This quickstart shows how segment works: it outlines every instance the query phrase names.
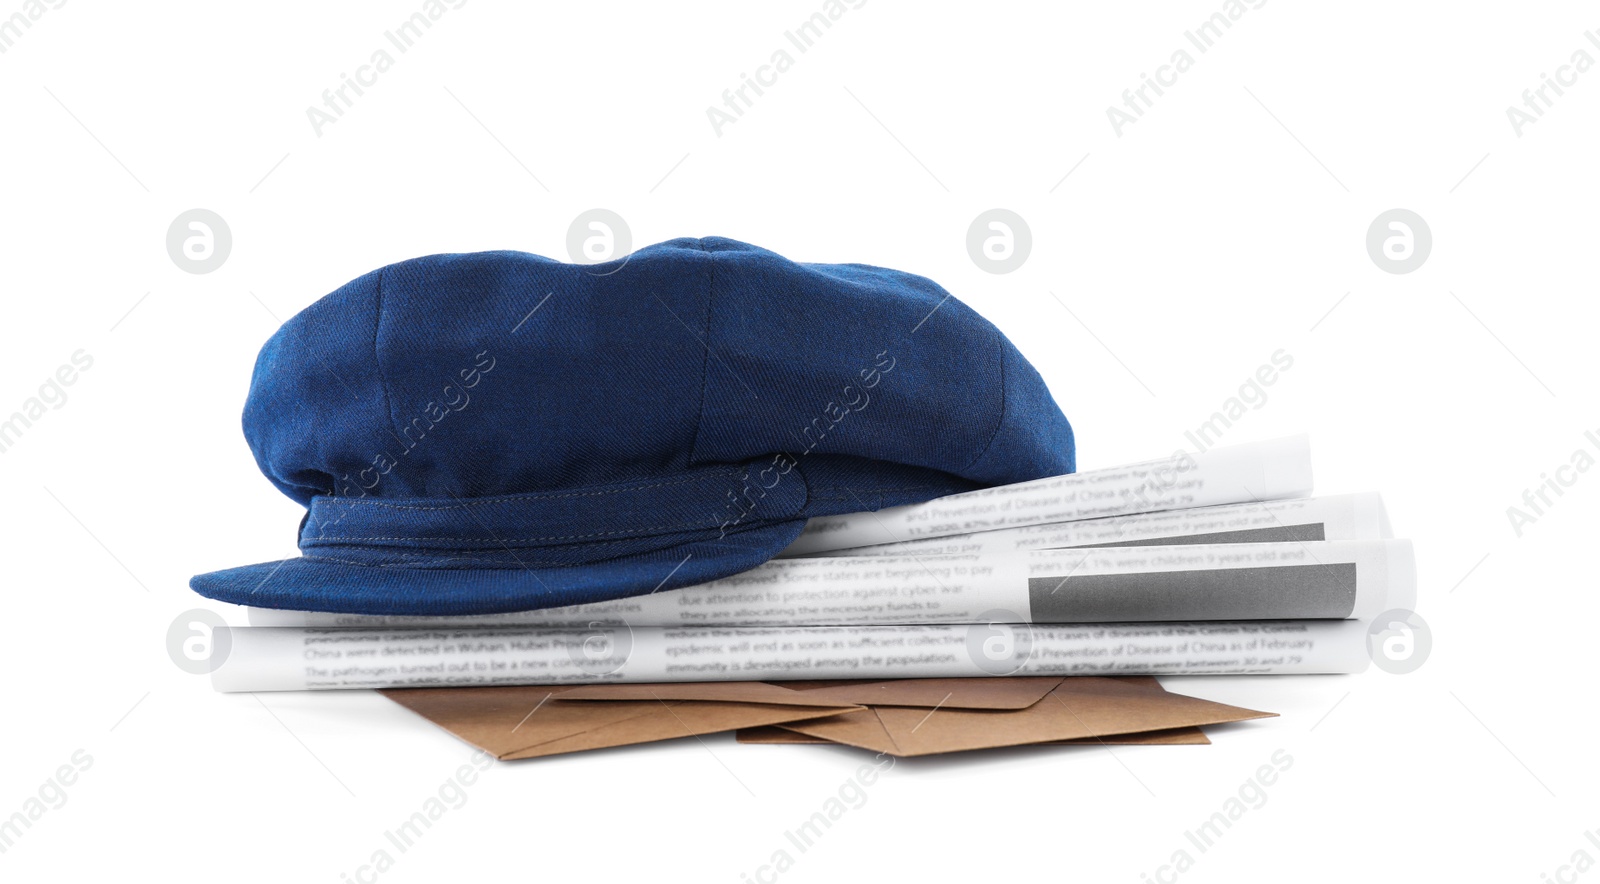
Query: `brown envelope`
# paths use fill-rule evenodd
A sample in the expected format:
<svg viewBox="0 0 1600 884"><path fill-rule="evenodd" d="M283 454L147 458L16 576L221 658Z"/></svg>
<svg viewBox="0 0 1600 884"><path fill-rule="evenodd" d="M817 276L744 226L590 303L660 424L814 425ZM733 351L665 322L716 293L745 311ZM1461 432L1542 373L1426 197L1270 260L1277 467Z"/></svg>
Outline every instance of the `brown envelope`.
<svg viewBox="0 0 1600 884"><path fill-rule="evenodd" d="M1135 733L1046 741L1044 745L1208 745L1211 741L1198 726ZM742 729L736 733L737 742L757 744L806 744L839 745L832 741L791 730L781 724ZM999 679L926 679L923 683L968 681L977 683L976 689L986 685L995 685L997 695L1004 695L1009 687L1005 682L1046 682L1044 693L1059 684L1060 678L1003 678ZM981 697L968 694L958 700L946 700L944 707L973 708L1012 708L998 704L986 705ZM1153 677L1119 677L1120 682L1149 690L1164 691L1164 687ZM858 682L823 682L805 683L785 682L785 686L801 686L814 698L822 692L810 690L811 686L824 687L842 684L862 684ZM879 688L882 682L861 686ZM938 705L939 699L934 699L928 706ZM905 696L913 694L916 690L907 690ZM941 700L947 695L937 694Z"/></svg>
<svg viewBox="0 0 1600 884"><path fill-rule="evenodd" d="M1211 741L1199 727L1193 727L1089 738L1049 741L1038 745L1064 746L1071 745L1209 745ZM738 743L776 745L841 745L830 740L814 737L787 729L781 725L774 725L740 729L735 733Z"/></svg>
<svg viewBox="0 0 1600 884"><path fill-rule="evenodd" d="M1017 676L992 678L940 678L842 682L784 683L814 700L826 698L839 703L872 706L942 707L949 708L1009 710L1028 708L1038 702L1059 685L1063 677L1038 677Z"/></svg>
<svg viewBox="0 0 1600 884"><path fill-rule="evenodd" d="M812 682L732 682L519 687L397 689L380 692L504 761L781 724L792 734L899 755L920 755L1020 744L1083 741L1128 744L1209 743L1197 726L1272 715L1164 692L1154 678L1020 677Z"/></svg>
<svg viewBox="0 0 1600 884"><path fill-rule="evenodd" d="M503 760L529 758L698 735L861 710L859 706L814 702L794 691L772 692L771 686L758 683L705 685L699 694L711 700L656 698L587 702L558 699L572 687L496 687L397 689L380 691L390 699ZM629 685L635 697L649 697L649 686ZM765 698L782 696L786 703L763 702Z"/></svg>
<svg viewBox="0 0 1600 884"><path fill-rule="evenodd" d="M1021 710L895 707L875 707L816 720L787 722L785 728L796 732L895 756L913 756L996 747L1111 736L1263 718L1275 715L1151 689L1147 681L1094 677L1066 677L1040 701Z"/></svg>

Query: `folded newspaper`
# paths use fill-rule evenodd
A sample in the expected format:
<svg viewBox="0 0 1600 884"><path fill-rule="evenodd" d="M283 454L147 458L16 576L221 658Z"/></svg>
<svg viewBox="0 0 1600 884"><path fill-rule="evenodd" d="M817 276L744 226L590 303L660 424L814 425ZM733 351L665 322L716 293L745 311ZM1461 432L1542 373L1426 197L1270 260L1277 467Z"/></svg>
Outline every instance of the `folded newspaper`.
<svg viewBox="0 0 1600 884"><path fill-rule="evenodd" d="M1094 675L1347 673L1365 668L1368 625L1381 613L1415 606L1415 566L1410 541L1395 539L1377 493L1312 497L1309 449L1302 436L991 488L894 509L814 520L782 556L747 572L710 583L597 604L470 617L384 617L258 609L218 647L213 686L224 691L623 683Z"/></svg>

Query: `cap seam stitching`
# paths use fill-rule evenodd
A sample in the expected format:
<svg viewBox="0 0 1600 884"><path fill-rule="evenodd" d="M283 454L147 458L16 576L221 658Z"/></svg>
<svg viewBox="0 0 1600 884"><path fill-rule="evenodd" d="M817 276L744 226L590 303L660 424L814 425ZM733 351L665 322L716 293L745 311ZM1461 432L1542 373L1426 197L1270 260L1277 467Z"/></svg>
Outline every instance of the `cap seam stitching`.
<svg viewBox="0 0 1600 884"><path fill-rule="evenodd" d="M708 530L713 527L700 522L643 527L634 529L581 534L523 538L500 538L484 539L414 536L342 536L325 538L328 545L338 546L351 541L429 541L468 544L485 544L491 546L508 543L538 542L552 540L571 540L605 536L628 535L641 535L647 532L694 530ZM322 541L320 537L313 545Z"/></svg>
<svg viewBox="0 0 1600 884"><path fill-rule="evenodd" d="M931 486L924 484L915 486L884 487L870 488L846 488L839 486L848 493L876 493L900 491L914 491L923 490ZM819 493L828 492L833 492L837 489L829 488L819 489ZM827 498L830 499L846 499L844 496Z"/></svg>
<svg viewBox="0 0 1600 884"><path fill-rule="evenodd" d="M724 478L736 471L731 468L723 472L727 475L700 476L636 486L629 486L604 491L555 493L536 493L500 497L494 500L463 501L459 503L436 506L423 506L368 499L331 498L322 506L375 506L387 508L422 511L446 511L470 507L515 503L530 500L547 500L612 495Z"/></svg>
<svg viewBox="0 0 1600 884"><path fill-rule="evenodd" d="M705 413L709 381L710 343L711 316L715 277L715 259L710 251L705 248L703 239L699 239L694 242L697 249L706 256L706 275L705 316L702 343L702 386L696 427L689 455L689 462L692 466L698 462L698 449L705 421Z"/></svg>
<svg viewBox="0 0 1600 884"><path fill-rule="evenodd" d="M526 564L519 568L509 565L502 567L457 566L420 568L409 562L368 563L328 556L303 555L299 559L290 561L308 561L365 568L392 569L402 569L410 571L450 572L470 572L475 573L494 572L527 573ZM536 561L532 564L551 569L582 567L591 563L586 562L570 563L543 561ZM621 597L609 601L624 601L629 597ZM576 602L573 604L582 604L588 602Z"/></svg>
<svg viewBox="0 0 1600 884"><path fill-rule="evenodd" d="M968 471L985 457L993 445L1005 423L1007 408L1006 383L1007 376L1006 367L1007 361L1003 336L997 333L996 342L999 352L1000 388L1000 410L999 417L993 430L982 448L970 461L961 468L963 474Z"/></svg>
<svg viewBox="0 0 1600 884"><path fill-rule="evenodd" d="M439 557L430 553L455 553L462 557L470 557L478 553L494 553L507 543L525 543L552 540L571 540L620 535L631 535L630 539L644 540L662 536L646 532L678 533L710 529L700 522L691 524L666 525L627 531L598 532L589 534L526 538L485 539L414 537L343 537L323 542L313 542L309 548L338 548L355 545L343 541L437 541L466 544L484 544L484 547L440 547L412 553L397 552L398 557L422 560L435 560ZM320 558L332 561L345 561L355 564L364 564L307 551L302 557L306 559ZM789 518L777 521L781 523L796 520ZM614 544L621 541L609 541Z"/></svg>
<svg viewBox="0 0 1600 884"><path fill-rule="evenodd" d="M800 463L796 459L794 470L799 476L804 498L796 511L797 514L803 514L808 510L814 498L809 479L806 475Z"/></svg>
<svg viewBox="0 0 1600 884"><path fill-rule="evenodd" d="M379 269L376 287L373 344L374 367L385 412L391 423L389 430L393 436L399 429L393 405L393 400L389 392L381 361L379 342L383 312L383 281L388 268L384 267ZM402 438L398 435L394 435L397 441Z"/></svg>
<svg viewBox="0 0 1600 884"><path fill-rule="evenodd" d="M456 550L434 550L427 553L409 553L387 550L390 559L403 559L423 565L452 561L467 561L497 564L505 561L505 557L492 550L460 549ZM364 564L356 560L346 559L315 552L307 552L300 557L305 559L334 561L352 564ZM613 547L621 545L626 542L614 540L587 544L588 547ZM524 554L536 553L542 548L536 547L520 548ZM565 547L547 548L559 551Z"/></svg>

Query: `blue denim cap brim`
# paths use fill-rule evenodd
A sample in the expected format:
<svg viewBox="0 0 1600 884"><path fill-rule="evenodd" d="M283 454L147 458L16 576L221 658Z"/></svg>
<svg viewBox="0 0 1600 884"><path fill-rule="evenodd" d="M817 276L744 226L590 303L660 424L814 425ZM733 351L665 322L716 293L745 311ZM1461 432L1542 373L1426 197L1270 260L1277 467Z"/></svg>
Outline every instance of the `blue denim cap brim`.
<svg viewBox="0 0 1600 884"><path fill-rule="evenodd" d="M257 607L358 614L441 616L499 613L586 603L601 598L641 595L708 582L759 566L798 537L807 520L763 524L731 534L607 560L564 566L461 567L351 564L310 555L193 576L190 588L209 599Z"/></svg>

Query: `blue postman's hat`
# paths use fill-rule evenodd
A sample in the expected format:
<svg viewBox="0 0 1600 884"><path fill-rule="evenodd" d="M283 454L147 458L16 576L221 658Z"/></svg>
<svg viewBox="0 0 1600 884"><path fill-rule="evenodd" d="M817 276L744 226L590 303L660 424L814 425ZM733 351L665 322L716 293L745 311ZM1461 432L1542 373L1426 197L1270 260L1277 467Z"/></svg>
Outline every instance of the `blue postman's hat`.
<svg viewBox="0 0 1600 884"><path fill-rule="evenodd" d="M793 541L809 518L918 502L943 495L1073 471L1073 432L1037 372L995 327L926 278L862 264L804 264L732 239L682 239L656 244L613 263L579 266L515 251L438 255L397 263L357 278L290 319L265 345L257 360L242 422L260 470L283 492L309 509L298 531L301 557L197 575L190 586L208 598L265 607L367 614L451 615L500 612L606 600L705 582L760 565Z"/></svg>

